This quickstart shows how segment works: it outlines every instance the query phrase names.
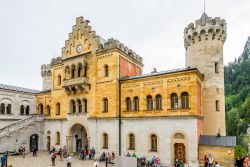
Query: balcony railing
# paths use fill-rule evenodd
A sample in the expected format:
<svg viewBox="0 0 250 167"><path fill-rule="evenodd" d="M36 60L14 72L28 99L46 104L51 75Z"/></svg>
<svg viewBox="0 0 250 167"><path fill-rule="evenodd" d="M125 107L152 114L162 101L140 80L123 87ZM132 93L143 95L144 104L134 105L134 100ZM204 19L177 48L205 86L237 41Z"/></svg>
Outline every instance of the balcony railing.
<svg viewBox="0 0 250 167"><path fill-rule="evenodd" d="M90 88L90 86L89 81L87 77L79 77L77 78L67 79L63 81L63 85L62 85L65 89L65 90L68 94L73 93L84 91L88 92Z"/></svg>

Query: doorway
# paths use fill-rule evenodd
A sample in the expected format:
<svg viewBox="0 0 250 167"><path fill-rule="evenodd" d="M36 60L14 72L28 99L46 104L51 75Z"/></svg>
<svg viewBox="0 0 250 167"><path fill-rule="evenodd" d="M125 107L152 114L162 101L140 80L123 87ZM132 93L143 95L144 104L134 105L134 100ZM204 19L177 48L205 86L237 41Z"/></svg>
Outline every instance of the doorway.
<svg viewBox="0 0 250 167"><path fill-rule="evenodd" d="M47 150L50 151L51 145L51 140L50 136L47 136Z"/></svg>
<svg viewBox="0 0 250 167"><path fill-rule="evenodd" d="M34 134L30 136L30 151L33 151L35 148L37 152L38 150L38 135L36 134Z"/></svg>
<svg viewBox="0 0 250 167"><path fill-rule="evenodd" d="M182 143L175 143L174 147L175 155L175 160L182 161L185 163L186 162L185 155L186 157L185 152L185 145Z"/></svg>

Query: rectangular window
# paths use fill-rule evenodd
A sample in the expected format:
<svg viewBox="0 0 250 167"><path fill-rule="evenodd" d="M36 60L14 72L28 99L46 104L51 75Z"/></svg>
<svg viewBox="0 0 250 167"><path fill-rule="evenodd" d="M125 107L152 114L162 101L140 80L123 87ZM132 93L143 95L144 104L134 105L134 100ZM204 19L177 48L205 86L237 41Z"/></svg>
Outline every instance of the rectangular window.
<svg viewBox="0 0 250 167"><path fill-rule="evenodd" d="M215 62L215 73L219 73L219 63L217 62Z"/></svg>
<svg viewBox="0 0 250 167"><path fill-rule="evenodd" d="M219 100L216 100L216 111L220 111Z"/></svg>

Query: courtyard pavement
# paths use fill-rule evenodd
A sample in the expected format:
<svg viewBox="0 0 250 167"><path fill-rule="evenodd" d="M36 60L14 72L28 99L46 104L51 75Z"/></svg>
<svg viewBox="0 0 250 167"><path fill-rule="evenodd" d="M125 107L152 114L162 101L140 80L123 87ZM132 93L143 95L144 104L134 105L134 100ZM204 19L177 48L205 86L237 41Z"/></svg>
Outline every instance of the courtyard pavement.
<svg viewBox="0 0 250 167"><path fill-rule="evenodd" d="M14 167L50 167L52 166L50 157L48 153L46 152L38 152L37 155L37 157L33 157L32 154L28 154L25 158L23 158L20 156L10 156L8 159L8 165L12 165ZM88 160L84 161L80 160L79 159L77 156L73 156L72 163L72 167L93 167L93 161ZM63 158L62 162L61 160L60 162L60 157L57 156L55 164L56 164L56 167L65 167L67 166L66 161L67 160ZM102 163L98 162L99 164L99 166L97 167L102 167L106 166Z"/></svg>

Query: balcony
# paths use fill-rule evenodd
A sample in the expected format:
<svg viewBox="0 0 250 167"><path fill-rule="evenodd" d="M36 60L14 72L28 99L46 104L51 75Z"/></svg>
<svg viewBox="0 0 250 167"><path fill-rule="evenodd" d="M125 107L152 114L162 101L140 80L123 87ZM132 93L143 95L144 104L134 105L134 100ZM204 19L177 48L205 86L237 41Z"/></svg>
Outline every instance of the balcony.
<svg viewBox="0 0 250 167"><path fill-rule="evenodd" d="M75 94L77 92L81 93L81 92L85 91L83 92L89 92L90 86L89 81L87 77L77 77L79 78L75 78L64 80L63 83L62 87L64 88L67 94Z"/></svg>

